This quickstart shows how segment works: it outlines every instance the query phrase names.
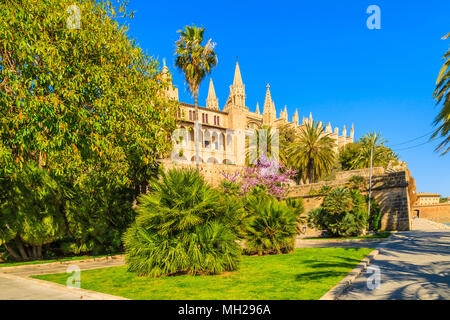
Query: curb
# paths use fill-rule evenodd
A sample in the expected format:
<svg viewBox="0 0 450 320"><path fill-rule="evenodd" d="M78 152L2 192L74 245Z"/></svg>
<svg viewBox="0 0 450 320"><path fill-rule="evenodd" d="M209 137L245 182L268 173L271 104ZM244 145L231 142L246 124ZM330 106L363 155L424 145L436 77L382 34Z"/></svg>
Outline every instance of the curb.
<svg viewBox="0 0 450 320"><path fill-rule="evenodd" d="M60 284L33 278L17 276L0 272L0 278L2 277L7 279L16 280L24 282L33 282L42 286L48 287L80 295L81 300L85 299L90 300L130 300L123 297L106 294L85 289L69 287Z"/></svg>
<svg viewBox="0 0 450 320"><path fill-rule="evenodd" d="M337 300L338 297L343 294L346 289L351 286L354 280L364 271L374 258L378 255L379 251L378 249L375 249L367 256L343 279L335 286L329 290L326 294L322 296L319 300Z"/></svg>
<svg viewBox="0 0 450 320"><path fill-rule="evenodd" d="M364 244L365 243L369 244L375 242L381 242L391 240L395 234L391 234L389 237L385 238L380 238L358 239L319 239L321 240L315 239L308 239L296 238L296 243L299 244L307 244L316 245L325 244L346 243L356 243L360 244L360 243Z"/></svg>
<svg viewBox="0 0 450 320"><path fill-rule="evenodd" d="M3 273L8 273L9 270L18 270L32 267L34 268L47 267L45 266L57 265L74 264L86 262L106 261L111 260L123 259L125 256L124 254L119 254L121 255L107 256L95 258L91 258L76 260L59 261L47 263L26 264L24 265L5 267L1 267L1 263L0 266L0 274Z"/></svg>

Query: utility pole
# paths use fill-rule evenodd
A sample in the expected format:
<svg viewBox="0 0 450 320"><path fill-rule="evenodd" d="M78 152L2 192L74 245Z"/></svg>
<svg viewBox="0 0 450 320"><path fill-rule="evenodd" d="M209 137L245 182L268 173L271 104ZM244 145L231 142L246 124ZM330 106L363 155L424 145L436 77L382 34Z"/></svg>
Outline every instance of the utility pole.
<svg viewBox="0 0 450 320"><path fill-rule="evenodd" d="M373 155L374 147L372 144L371 151L370 168L369 188L369 193L368 210L368 216L370 216L371 204L371 200L372 182L372 178L373 160Z"/></svg>

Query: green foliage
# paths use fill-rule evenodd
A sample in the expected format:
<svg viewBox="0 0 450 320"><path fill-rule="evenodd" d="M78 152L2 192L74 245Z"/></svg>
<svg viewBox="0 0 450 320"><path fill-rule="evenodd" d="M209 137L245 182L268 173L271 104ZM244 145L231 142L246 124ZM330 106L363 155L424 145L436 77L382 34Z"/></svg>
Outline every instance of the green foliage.
<svg viewBox="0 0 450 320"><path fill-rule="evenodd" d="M15 211L2 216L2 238L11 249L20 249L12 239L18 232L25 232L20 240L44 244L59 238L64 229L65 249L71 252L111 250L120 247L120 235L132 219L131 203L154 174L157 161L170 152L172 145L170 138L176 123L175 115L178 104L167 99L164 93L169 83L161 77L158 62L143 52L127 34L127 28L118 23L118 18L127 15L125 6L119 4L119 10L108 1L53 0L41 1L24 0L18 1L7 0L0 3L1 21L9 21L0 25L0 157L1 211ZM66 11L70 5L77 5L81 12L81 29L68 29L66 23L72 13ZM35 179L28 190L17 183L22 179ZM49 174L47 179L40 170L30 171L26 167L33 168L39 167ZM24 215L23 219L7 220L15 215ZM24 231L32 227L36 232L32 235ZM12 225L20 220L20 227L3 227ZM65 190L69 193L63 199L60 195ZM35 212L45 213L45 217L37 216ZM19 198L23 199L22 204L16 204Z"/></svg>
<svg viewBox="0 0 450 320"><path fill-rule="evenodd" d="M347 184L350 189L356 189L362 191L365 187L366 183L364 177L355 175L357 176L353 176L349 179Z"/></svg>
<svg viewBox="0 0 450 320"><path fill-rule="evenodd" d="M286 253L292 251L294 247L295 237L297 230L298 219L297 214L300 208L298 203L294 204L298 207L290 207L283 202L277 200L270 196L265 196L261 194L254 194L247 197L247 201L246 206L252 214L247 226L245 248L246 253L262 255L265 254L275 254Z"/></svg>
<svg viewBox="0 0 450 320"><path fill-rule="evenodd" d="M435 150L438 151L443 155L450 151L450 146L448 146L450 143L450 67L450 49L445 53L443 58L445 61L441 69L436 82L436 88L433 94L437 104L443 102L441 110L435 119L434 124L437 128L432 137L433 138L441 137L443 140ZM450 36L450 32L442 38L443 39L448 39Z"/></svg>
<svg viewBox="0 0 450 320"><path fill-rule="evenodd" d="M41 258L41 253L42 245L50 243L62 237L65 231L64 212L65 198L68 198L68 193L46 169L39 168L32 163L28 163L18 174L15 179L6 179L4 178L0 180L0 243L7 244L10 240L15 240L14 244L7 245L6 248L11 255L17 259Z"/></svg>
<svg viewBox="0 0 450 320"><path fill-rule="evenodd" d="M368 229L371 231L376 231L380 230L381 226L381 209L379 203L377 202L372 198L371 200L371 204L370 213L368 219Z"/></svg>
<svg viewBox="0 0 450 320"><path fill-rule="evenodd" d="M130 271L154 277L180 273L199 274L214 274L237 269L240 253L240 248L236 241L236 236L223 222L231 207L225 207L216 190L208 186L200 174L195 171L185 171L173 169L166 173L162 172L160 180L153 180L150 185L150 193L140 196L137 211L136 223L131 226L125 233L123 239L126 252L126 260Z"/></svg>
<svg viewBox="0 0 450 320"><path fill-rule="evenodd" d="M333 188L330 186L325 186L327 185L323 186L319 189L315 190L311 190L309 191L309 195L326 195L330 192L331 192Z"/></svg>
<svg viewBox="0 0 450 320"><path fill-rule="evenodd" d="M342 168L345 171L351 170L353 169L353 165L352 161L357 158L358 153L359 155L360 148L361 146L357 143L351 143L346 145L342 148L340 150L338 158Z"/></svg>
<svg viewBox="0 0 450 320"><path fill-rule="evenodd" d="M374 132L375 133L368 133L361 138L359 142L350 144L341 149L339 155L339 160L343 170L361 169L370 167L371 153L372 145L373 147L373 167L380 166L386 168L390 165L394 165L398 164L398 156L388 147L384 145L386 142L381 135Z"/></svg>
<svg viewBox="0 0 450 320"><path fill-rule="evenodd" d="M197 95L200 84L205 77L217 64L217 58L213 49L215 45L210 39L203 47L204 34L205 28L194 26L185 26L183 30L179 30L180 37L176 42L176 56L175 65L184 73L186 82L192 94Z"/></svg>
<svg viewBox="0 0 450 320"><path fill-rule="evenodd" d="M364 196L357 190L351 190L340 188L334 188L325 198L321 207L311 210L308 214L308 224L312 227L322 230L326 230L330 235L337 236L357 236L367 227L367 209Z"/></svg>
<svg viewBox="0 0 450 320"><path fill-rule="evenodd" d="M324 128L317 123L307 123L301 127L299 135L297 138L288 149L290 157L289 162L290 167L297 171L301 180L311 183L315 182L331 171L335 160L334 143L333 139L325 132Z"/></svg>

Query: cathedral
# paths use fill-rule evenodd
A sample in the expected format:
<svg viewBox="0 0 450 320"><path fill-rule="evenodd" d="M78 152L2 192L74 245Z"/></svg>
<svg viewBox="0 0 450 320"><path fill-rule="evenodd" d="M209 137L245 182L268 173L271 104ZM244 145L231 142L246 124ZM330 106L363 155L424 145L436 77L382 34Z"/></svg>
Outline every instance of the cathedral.
<svg viewBox="0 0 450 320"><path fill-rule="evenodd" d="M302 122L299 124L299 114L297 109L289 122L287 107L280 111L278 119L274 101L271 96L270 85L267 85L262 114L257 103L255 112L250 111L245 103L246 95L239 65L236 61L234 77L229 96L222 110L219 106L219 102L216 95L212 78L210 80L208 94L205 107L198 106L198 127L194 127L195 113L195 105L180 102L180 111L178 115L180 122L179 128L173 139L176 143L172 155L172 160L187 162L195 162L194 138L196 133L198 138L199 153L197 159L199 163L213 163L245 165L245 158L246 138L250 133L263 127L279 128L284 125L289 125L299 129L308 122L313 123L312 113L308 118L303 117ZM335 141L335 151L349 143L354 142L354 128L352 124L349 137L344 125L341 136L338 128L333 129L329 122L324 131ZM178 89L171 85L166 94L170 98L179 101ZM163 78L171 80L168 68L164 64L163 71ZM319 121L319 126L324 125Z"/></svg>

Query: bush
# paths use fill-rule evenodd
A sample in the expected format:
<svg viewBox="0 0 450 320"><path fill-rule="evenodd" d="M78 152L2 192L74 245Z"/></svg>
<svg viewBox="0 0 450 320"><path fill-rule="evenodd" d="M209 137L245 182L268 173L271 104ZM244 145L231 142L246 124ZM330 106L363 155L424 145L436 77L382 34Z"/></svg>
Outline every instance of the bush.
<svg viewBox="0 0 450 320"><path fill-rule="evenodd" d="M376 231L380 230L381 226L381 211L380 206L373 198L371 199L371 203L370 214L368 220L369 230L372 231Z"/></svg>
<svg viewBox="0 0 450 320"><path fill-rule="evenodd" d="M354 176L353 176L349 179L347 184L350 189L356 189L362 191L365 187L366 185L365 178L361 176L356 175Z"/></svg>
<svg viewBox="0 0 450 320"><path fill-rule="evenodd" d="M217 191L206 184L204 180L196 171L172 169L166 173L161 172L161 179L150 183L150 193L138 197L139 203L136 209L137 213L136 222L125 232L123 239L129 271L144 275L156 277L181 273L196 274L214 274L237 269L241 250L234 233L223 222L227 213L227 208L221 200Z"/></svg>
<svg viewBox="0 0 450 320"><path fill-rule="evenodd" d="M252 216L247 226L246 237L246 245L245 252L248 254L259 254L257 255L288 253L294 249L295 237L297 233L297 226L298 222L297 215L297 211L287 205L283 202L277 200L270 196L265 196L260 193L255 195L250 195L246 201L246 208L250 211Z"/></svg>
<svg viewBox="0 0 450 320"><path fill-rule="evenodd" d="M367 209L364 196L357 190L350 190L342 188L334 188L325 198L321 207L311 210L308 215L308 223L310 227L314 227L321 230L326 230L330 235L337 236L356 236L362 233L367 226Z"/></svg>

